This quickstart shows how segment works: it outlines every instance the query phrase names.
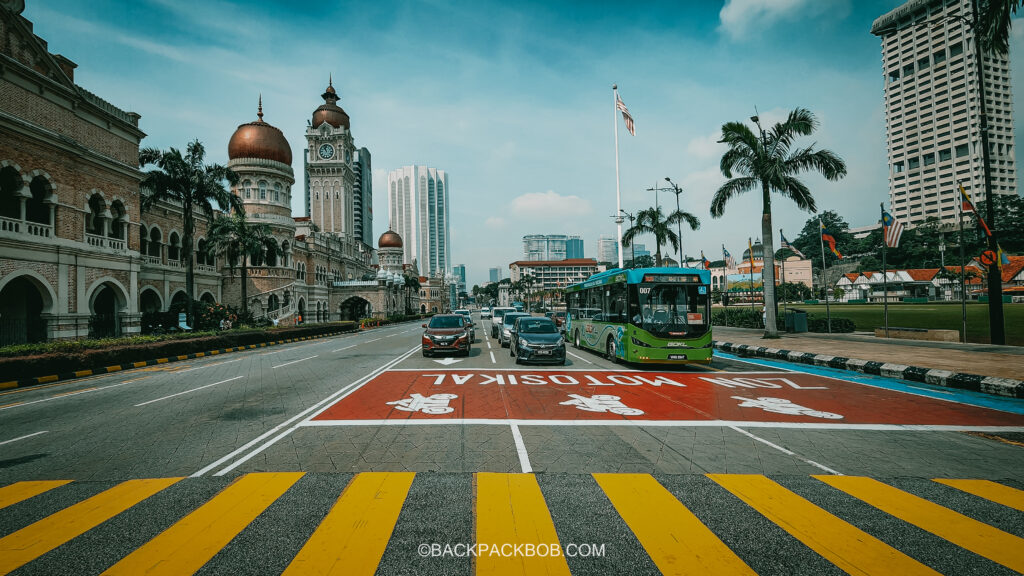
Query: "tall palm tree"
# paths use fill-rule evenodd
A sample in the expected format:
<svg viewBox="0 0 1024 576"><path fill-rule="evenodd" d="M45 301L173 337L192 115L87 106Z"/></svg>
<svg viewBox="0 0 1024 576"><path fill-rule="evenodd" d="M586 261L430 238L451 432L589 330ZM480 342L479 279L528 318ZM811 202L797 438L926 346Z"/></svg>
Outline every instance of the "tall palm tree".
<svg viewBox="0 0 1024 576"><path fill-rule="evenodd" d="M793 148L794 140L799 136L811 135L817 127L817 120L811 112L802 108L795 108L784 122L776 123L766 134L762 129L760 139L745 123L730 122L722 126L722 142L729 146L720 163L721 172L729 180L717 190L712 200L710 212L715 219L723 215L726 204L737 195L759 189L762 196L762 217L761 221L764 262L762 270L766 313L765 337L778 338L775 313L774 254L771 206L771 191L794 201L800 209L816 213L816 203L808 187L795 176L803 171L815 170L832 182L846 175L846 165L838 155L826 149L814 150L814 143L805 148Z"/></svg>
<svg viewBox="0 0 1024 576"><path fill-rule="evenodd" d="M421 284L418 276L411 274L406 274L405 277L406 303L406 314L411 314L411 293L418 293L421 288Z"/></svg>
<svg viewBox="0 0 1024 576"><path fill-rule="evenodd" d="M236 184L239 178L235 172L218 164L204 165L205 150L200 141L196 140L188 144L185 155L173 147L165 151L154 148L144 148L139 151L139 163L141 167L153 164L156 168L145 173L141 186L151 192L143 195L142 210L147 212L156 202L170 200L181 204L183 232L181 257L186 261L186 292L188 300L187 308L189 324L193 326L194 312L194 267L193 250L195 227L194 213L197 208L204 214L208 222L214 221L214 202L223 210L242 209L241 200L230 192L225 183Z"/></svg>
<svg viewBox="0 0 1024 576"><path fill-rule="evenodd" d="M232 216L219 216L208 230L208 245L214 253L225 256L230 270L233 275L235 266L240 264L241 272L241 285L242 313L247 315L249 311L247 295L247 281L248 259L264 252L268 255L276 255L279 248L268 224L249 224L243 210L236 210Z"/></svg>
<svg viewBox="0 0 1024 576"><path fill-rule="evenodd" d="M532 287L536 284L536 278L531 275L524 275L521 279L521 283L526 292L526 296L527 312L531 311L532 307L531 302L531 291Z"/></svg>
<svg viewBox="0 0 1024 576"><path fill-rule="evenodd" d="M979 0L977 30L981 38L980 43L984 51L993 53L1000 56L1007 56L1009 49L1009 34L1013 16L1024 3L1024 0Z"/></svg>
<svg viewBox="0 0 1024 576"><path fill-rule="evenodd" d="M643 234L651 234L655 236L656 244L655 262L657 267L662 267L661 246L671 244L673 250L679 250L681 239L674 229L679 223L684 222L693 230L700 229L700 220L692 214L681 210L676 210L666 218L662 213L660 207L652 207L638 212L634 223L623 235L622 242L624 247L631 245L637 237Z"/></svg>

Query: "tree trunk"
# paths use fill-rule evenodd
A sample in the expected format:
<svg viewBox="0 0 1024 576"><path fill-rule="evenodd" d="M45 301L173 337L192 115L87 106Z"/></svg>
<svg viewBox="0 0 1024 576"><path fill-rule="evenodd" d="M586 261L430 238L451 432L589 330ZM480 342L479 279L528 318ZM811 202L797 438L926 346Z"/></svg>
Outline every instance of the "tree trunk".
<svg viewBox="0 0 1024 576"><path fill-rule="evenodd" d="M241 312L247 319L249 316L249 309L247 299L247 267L245 257L242 257L241 276L241 297L242 301Z"/></svg>
<svg viewBox="0 0 1024 576"><path fill-rule="evenodd" d="M773 233L769 190L766 183L762 183L763 193L762 233L763 261L762 276L765 313L765 338L778 338L775 309L775 286L774 263ZM751 264L753 267L753 254L751 254Z"/></svg>
<svg viewBox="0 0 1024 576"><path fill-rule="evenodd" d="M182 254L186 263L186 292L188 300L187 306L188 320L188 325L196 329L195 318L195 311L193 305L194 299L194 274L193 247L194 226L192 205L186 198L183 202L183 225Z"/></svg>

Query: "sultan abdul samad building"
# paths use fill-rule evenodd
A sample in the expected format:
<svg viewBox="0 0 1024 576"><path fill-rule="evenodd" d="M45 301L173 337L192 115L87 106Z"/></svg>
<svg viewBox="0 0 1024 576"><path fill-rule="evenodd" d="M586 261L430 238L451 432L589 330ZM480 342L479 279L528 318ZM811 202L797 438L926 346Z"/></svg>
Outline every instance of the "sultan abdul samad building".
<svg viewBox="0 0 1024 576"><path fill-rule="evenodd" d="M139 114L123 111L74 83L75 62L48 51L47 42L34 34L32 23L23 17L24 0L0 0L0 345L37 340L130 334L143 331L143 313L167 311L186 301L181 206L166 201L142 212L138 153L143 137ZM292 217L290 208L294 183L291 149L282 131L263 120L262 104L256 110L256 120L240 125L228 141L229 165L241 178L231 191L242 199L250 222L269 224L279 251L251 256L246 303L242 304L240 270L230 271L224 258L207 251L207 221L199 215L195 235L195 296L202 301L249 308L254 314L284 324L384 316L420 308L419 295L405 290L405 274L416 274L402 259L402 240L392 231L381 236L379 254L356 233L353 206L357 175L352 162L355 149L348 115L337 105L338 95L330 82L307 130L313 217Z"/></svg>

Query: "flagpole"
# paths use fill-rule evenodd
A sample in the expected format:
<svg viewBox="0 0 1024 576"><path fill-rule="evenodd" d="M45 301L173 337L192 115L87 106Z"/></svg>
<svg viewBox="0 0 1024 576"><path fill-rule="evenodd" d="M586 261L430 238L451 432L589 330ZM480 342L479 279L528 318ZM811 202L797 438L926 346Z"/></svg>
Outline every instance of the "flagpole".
<svg viewBox="0 0 1024 576"><path fill-rule="evenodd" d="M880 211L882 216L883 226L883 243L882 247L883 265L883 286L884 308L884 329L885 337L889 338L888 305L887 270L887 238L885 237L886 229L884 222L884 207L883 203L880 203Z"/></svg>
<svg viewBox="0 0 1024 576"><path fill-rule="evenodd" d="M620 178L619 169L619 153L617 123L617 85L613 83L613 122L615 138L615 157L616 179L616 196L617 204L616 215L621 212ZM623 259L622 230L622 222L620 218L617 223L618 257L618 266L620 270L624 267Z"/></svg>
<svg viewBox="0 0 1024 576"><path fill-rule="evenodd" d="M722 299L724 311L725 326L728 327L728 311L727 313L728 305L727 301L728 287L728 278L729 266L724 245L722 243L722 248L724 267L724 273L723 280L724 288L722 293L723 295Z"/></svg>
<svg viewBox="0 0 1024 576"><path fill-rule="evenodd" d="M824 229L820 216L819 218L819 241L821 249L822 261L822 285L825 297L828 333L831 334L831 321L827 281L827 270L823 245L823 241L822 232Z"/></svg>
<svg viewBox="0 0 1024 576"><path fill-rule="evenodd" d="M785 287L786 280L785 279L785 264L786 258L782 258L781 265L781 271L782 281L780 287L783 295L782 300L783 306L783 310L784 326L785 324L785 318L787 310L787 300L786 296L788 296L788 291ZM783 235L783 231L780 227L780 240Z"/></svg>
<svg viewBox="0 0 1024 576"><path fill-rule="evenodd" d="M961 342L966 343L967 339L966 293L964 243L963 218L963 199L962 194L957 203L958 208L959 236L960 281L962 321ZM959 182L957 186L961 186Z"/></svg>
<svg viewBox="0 0 1024 576"><path fill-rule="evenodd" d="M752 311L754 311L756 316L756 308L754 298L754 283L753 276L754 262L752 246L752 241L748 236L748 242L749 262L750 266L749 270L750 282L750 298Z"/></svg>

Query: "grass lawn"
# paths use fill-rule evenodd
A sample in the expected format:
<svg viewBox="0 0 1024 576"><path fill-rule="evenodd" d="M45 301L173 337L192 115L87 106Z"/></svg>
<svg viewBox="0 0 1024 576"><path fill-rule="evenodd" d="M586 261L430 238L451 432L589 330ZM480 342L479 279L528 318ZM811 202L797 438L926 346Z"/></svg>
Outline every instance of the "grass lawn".
<svg viewBox="0 0 1024 576"><path fill-rule="evenodd" d="M961 306L957 303L889 304L889 326L915 328L960 330L962 325ZM857 331L873 331L875 327L883 327L883 306L879 304L831 304L831 312L833 316L849 318L856 324ZM988 304L967 303L967 334L969 342L989 343ZM1006 344L1024 346L1024 304L1003 304ZM794 304L793 307L824 315L825 311L825 304L814 305Z"/></svg>

